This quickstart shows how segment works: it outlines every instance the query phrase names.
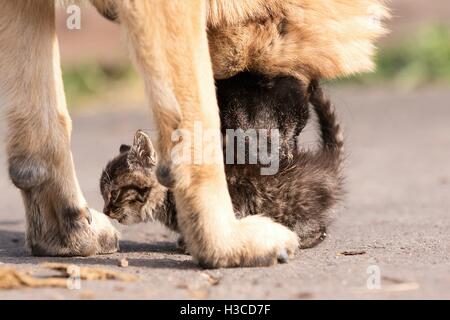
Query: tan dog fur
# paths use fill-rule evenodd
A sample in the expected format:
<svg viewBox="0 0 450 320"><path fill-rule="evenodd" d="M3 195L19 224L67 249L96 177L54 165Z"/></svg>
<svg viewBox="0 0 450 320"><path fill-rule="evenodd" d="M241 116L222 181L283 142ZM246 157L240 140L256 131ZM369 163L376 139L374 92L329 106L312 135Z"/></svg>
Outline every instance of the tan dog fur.
<svg viewBox="0 0 450 320"><path fill-rule="evenodd" d="M276 10L261 15L254 21L239 21L226 24L211 23L209 34L212 60L216 78L227 78L243 70L247 70L273 75L286 74L307 81L314 78L333 78L373 70L374 41L386 32L381 21L389 15L379 1L356 1L348 0L334 1L312 0L289 0L285 1L273 1ZM270 7L271 1L265 3Z"/></svg>
<svg viewBox="0 0 450 320"><path fill-rule="evenodd" d="M387 13L379 0L246 0L90 0L102 11L114 7L128 39L133 58L145 81L151 109L155 117L159 134L158 152L161 166L169 169L175 180L174 190L179 214L179 224L190 252L201 264L212 267L257 266L274 264L280 254L292 254L298 246L296 234L266 218L255 216L238 221L234 216L225 180L223 163L196 165L173 165L169 156L174 144L170 138L175 129L193 130L194 121L202 122L203 128L219 129L219 119L213 77L224 78L246 69L270 74L290 74L307 81L313 78L329 78L372 69L373 41L385 31L377 21ZM67 112L62 83L54 21L55 0L0 0L0 75L0 105L6 111L9 123L8 150L11 179L22 190L27 214L27 239L33 253L40 255L86 255L115 251L117 236L114 229L104 217L94 212L90 214L77 182L70 151L70 119ZM216 152L222 154L218 143Z"/></svg>

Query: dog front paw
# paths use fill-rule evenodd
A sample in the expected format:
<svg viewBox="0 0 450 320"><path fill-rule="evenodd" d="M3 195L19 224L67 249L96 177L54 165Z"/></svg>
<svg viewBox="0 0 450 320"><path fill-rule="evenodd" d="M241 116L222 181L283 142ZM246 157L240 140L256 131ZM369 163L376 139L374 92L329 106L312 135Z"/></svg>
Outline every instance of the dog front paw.
<svg viewBox="0 0 450 320"><path fill-rule="evenodd" d="M274 265L278 263L287 263L290 257L294 255L299 245L297 235L282 225L275 222L268 218L259 216L251 216L238 221L234 235L228 239L229 247L220 249L214 248L209 252L206 251L198 254L197 260L202 267L207 268L234 267L265 267Z"/></svg>

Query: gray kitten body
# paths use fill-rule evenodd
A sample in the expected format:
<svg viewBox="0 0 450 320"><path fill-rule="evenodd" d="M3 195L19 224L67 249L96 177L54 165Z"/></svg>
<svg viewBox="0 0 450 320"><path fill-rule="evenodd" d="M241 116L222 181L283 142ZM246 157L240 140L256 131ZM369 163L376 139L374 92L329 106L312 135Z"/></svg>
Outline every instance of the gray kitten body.
<svg viewBox="0 0 450 320"><path fill-rule="evenodd" d="M240 218L251 215L264 215L288 227L298 234L300 247L305 248L313 247L324 239L332 210L343 194L342 182L343 138L332 107L328 99L324 95L318 83L314 81L306 88L296 79L286 78L275 80L257 76L258 82L252 82L254 87L248 90L249 78L253 75L245 75L241 78L218 84L218 97L223 128L251 128L278 125L281 130L280 168L276 174L267 176L261 175L261 165L226 165L226 177L236 216ZM141 131L137 131L133 146L121 146L120 155L109 162L102 175L100 186L105 202L104 213L124 224L130 224L151 221L159 221L169 228L178 232L176 205L172 193L158 182L156 175L156 155L149 137ZM294 140L306 124L309 115L307 110L311 103L318 119L321 135L321 147L315 151L299 150ZM241 90L241 81L246 81L245 91ZM297 91L296 95L292 96L293 89Z"/></svg>

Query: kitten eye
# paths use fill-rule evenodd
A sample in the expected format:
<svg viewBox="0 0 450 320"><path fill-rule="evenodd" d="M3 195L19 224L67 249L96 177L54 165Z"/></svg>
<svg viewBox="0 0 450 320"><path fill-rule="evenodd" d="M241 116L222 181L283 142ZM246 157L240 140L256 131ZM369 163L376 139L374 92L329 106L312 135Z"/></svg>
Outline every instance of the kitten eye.
<svg viewBox="0 0 450 320"><path fill-rule="evenodd" d="M141 192L142 193L146 195L149 193L150 193L151 189L152 188L147 187L145 188L144 188L140 190Z"/></svg>
<svg viewBox="0 0 450 320"><path fill-rule="evenodd" d="M116 202L118 199L120 195L120 191L118 190L113 190L111 193L111 198L112 202Z"/></svg>

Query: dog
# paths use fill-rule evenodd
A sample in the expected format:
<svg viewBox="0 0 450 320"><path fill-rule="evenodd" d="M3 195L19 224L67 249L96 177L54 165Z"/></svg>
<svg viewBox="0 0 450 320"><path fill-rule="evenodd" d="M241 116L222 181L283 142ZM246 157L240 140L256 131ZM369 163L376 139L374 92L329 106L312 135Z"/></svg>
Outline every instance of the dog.
<svg viewBox="0 0 450 320"><path fill-rule="evenodd" d="M194 123L200 123L204 130L220 130L214 80L228 78L246 69L268 75L292 75L306 83L316 79L328 79L373 69L374 41L386 32L381 21L389 15L382 0L90 0L105 17L119 22L126 36L133 59L144 80L151 110L156 121L158 136L157 150L160 159L157 172L159 182L173 189L179 214L178 221L189 251L199 264L210 267L241 267L270 266L293 254L298 245L296 234L265 217L254 216L239 220L235 218L225 180L223 162L198 164L176 164L171 161L170 154L176 143L170 138L176 129L193 131ZM89 208L78 184L70 149L71 121L67 110L62 81L58 45L55 30L55 0L0 0L0 104L8 122L7 145L10 178L23 195L27 221L26 239L32 254L38 256L85 256L115 252L118 248L118 234L106 217Z"/></svg>

